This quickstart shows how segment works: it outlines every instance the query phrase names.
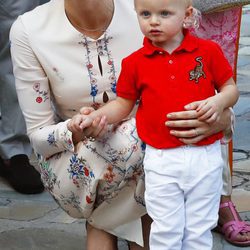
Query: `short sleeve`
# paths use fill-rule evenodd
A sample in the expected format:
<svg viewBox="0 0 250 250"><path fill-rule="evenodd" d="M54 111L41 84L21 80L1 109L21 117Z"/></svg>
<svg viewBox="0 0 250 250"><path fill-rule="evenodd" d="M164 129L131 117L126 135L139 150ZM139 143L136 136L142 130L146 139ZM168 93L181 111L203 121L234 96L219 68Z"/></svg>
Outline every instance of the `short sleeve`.
<svg viewBox="0 0 250 250"><path fill-rule="evenodd" d="M133 61L131 57L128 57L122 60L122 66L120 75L118 79L116 93L117 91L117 96L128 99L136 100L139 99L140 94L136 86L136 82L137 82L135 62Z"/></svg>
<svg viewBox="0 0 250 250"><path fill-rule="evenodd" d="M232 77L233 77L233 71L231 66L225 56L222 50L218 44L214 42L211 41L211 45L212 50L210 52L211 59L210 62L210 69L213 77L213 81L216 88L216 89L220 89L223 84Z"/></svg>

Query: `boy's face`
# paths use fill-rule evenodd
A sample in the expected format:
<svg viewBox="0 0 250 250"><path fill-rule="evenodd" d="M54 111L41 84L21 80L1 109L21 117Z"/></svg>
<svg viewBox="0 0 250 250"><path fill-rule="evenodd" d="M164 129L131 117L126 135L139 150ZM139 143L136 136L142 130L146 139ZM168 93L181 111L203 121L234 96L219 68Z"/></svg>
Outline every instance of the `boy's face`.
<svg viewBox="0 0 250 250"><path fill-rule="evenodd" d="M185 19L192 15L192 7L187 4L186 0L135 0L135 9L137 13L139 23L142 33L152 41L155 46L164 47L164 43L178 42L178 40L182 41L183 37L183 23Z"/></svg>

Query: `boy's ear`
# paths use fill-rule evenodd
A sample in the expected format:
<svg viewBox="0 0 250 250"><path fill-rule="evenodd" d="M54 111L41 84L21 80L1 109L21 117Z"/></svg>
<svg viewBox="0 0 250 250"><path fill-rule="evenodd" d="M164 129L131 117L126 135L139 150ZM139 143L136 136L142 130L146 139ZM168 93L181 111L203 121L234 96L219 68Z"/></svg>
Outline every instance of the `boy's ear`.
<svg viewBox="0 0 250 250"><path fill-rule="evenodd" d="M193 8L194 7L190 6L186 9L186 17L189 17L193 15Z"/></svg>

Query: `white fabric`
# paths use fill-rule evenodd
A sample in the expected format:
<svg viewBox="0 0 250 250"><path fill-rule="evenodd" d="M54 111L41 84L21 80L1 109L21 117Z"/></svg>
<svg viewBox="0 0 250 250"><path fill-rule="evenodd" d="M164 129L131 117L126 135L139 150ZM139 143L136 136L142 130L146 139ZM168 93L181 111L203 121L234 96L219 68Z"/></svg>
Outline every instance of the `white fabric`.
<svg viewBox="0 0 250 250"><path fill-rule="evenodd" d="M222 181L221 177L223 165L221 155L219 142L215 142L214 144L200 147L190 146L186 146L172 149L162 150L155 149L147 145L144 161L146 192L145 190L145 198L147 210L153 221L151 228L150 239L150 250L212 250L212 240L211 229L215 227L217 223L221 188L222 188Z"/></svg>

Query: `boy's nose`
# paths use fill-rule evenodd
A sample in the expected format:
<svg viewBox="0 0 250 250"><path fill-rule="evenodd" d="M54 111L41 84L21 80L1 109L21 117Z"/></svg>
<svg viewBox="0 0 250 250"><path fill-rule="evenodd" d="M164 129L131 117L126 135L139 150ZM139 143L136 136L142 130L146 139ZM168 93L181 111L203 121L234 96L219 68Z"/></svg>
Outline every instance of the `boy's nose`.
<svg viewBox="0 0 250 250"><path fill-rule="evenodd" d="M159 19L157 16L153 15L151 18L150 23L152 26L155 26L160 24Z"/></svg>

